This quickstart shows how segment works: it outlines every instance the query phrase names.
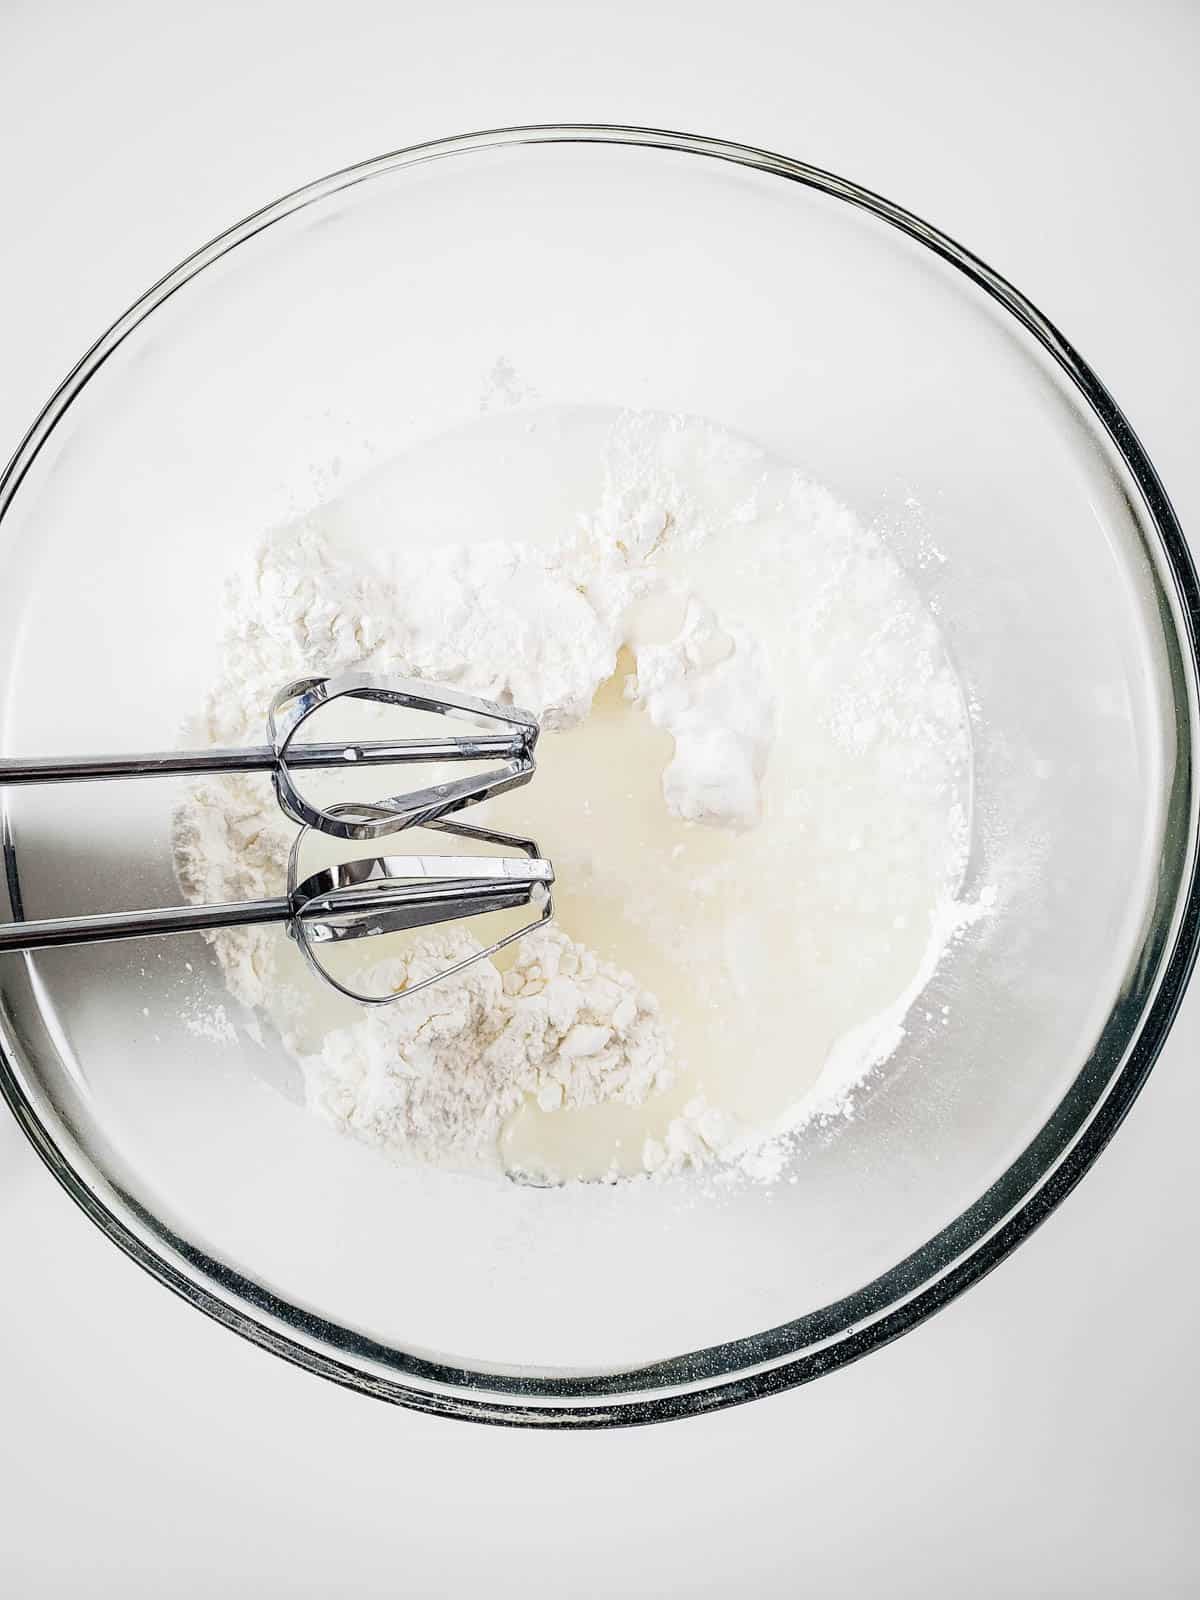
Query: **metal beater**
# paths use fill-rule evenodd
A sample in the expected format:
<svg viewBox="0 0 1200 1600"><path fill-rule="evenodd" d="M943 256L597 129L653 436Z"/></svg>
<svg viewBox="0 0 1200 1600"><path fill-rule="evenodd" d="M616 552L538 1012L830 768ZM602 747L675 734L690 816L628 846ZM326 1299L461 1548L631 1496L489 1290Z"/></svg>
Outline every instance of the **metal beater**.
<svg viewBox="0 0 1200 1600"><path fill-rule="evenodd" d="M280 809L300 826L289 857L286 894L273 899L217 905L193 905L0 924L0 953L259 924L284 924L317 975L340 993L368 1005L390 1003L493 953L552 916L553 868L531 840L448 820L458 811L529 782L536 769L537 719L528 713L420 681L351 673L331 677L307 677L285 686L274 698L267 714L268 743L262 746L72 759L0 760L0 786L147 777L270 772ZM537 910L536 918L464 960L393 995L368 995L334 977L321 961L320 950L368 937L526 906ZM315 712L340 698L369 701L503 728L449 738L300 743L296 735ZM297 788L295 772L320 768L492 760L501 763L477 774L372 801L315 806ZM374 840L415 826L518 851L519 855L379 855L337 864L299 878L302 841L313 831L341 840Z"/></svg>

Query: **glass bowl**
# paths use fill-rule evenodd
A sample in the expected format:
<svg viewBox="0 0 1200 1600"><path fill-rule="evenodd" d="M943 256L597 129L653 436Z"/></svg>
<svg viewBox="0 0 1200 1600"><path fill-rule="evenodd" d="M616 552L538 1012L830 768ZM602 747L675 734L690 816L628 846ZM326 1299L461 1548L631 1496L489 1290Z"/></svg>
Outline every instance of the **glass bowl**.
<svg viewBox="0 0 1200 1600"><path fill-rule="evenodd" d="M976 771L970 887L995 886L994 910L955 946L915 1009L896 1057L857 1094L854 1116L809 1125L781 1182L713 1195L675 1182L537 1189L387 1165L305 1112L283 1053L246 1033L231 1001L227 1029L193 1025L222 985L198 937L0 959L2 1087L16 1117L57 1178L114 1242L192 1304L275 1353L359 1390L431 1411L508 1424L595 1426L679 1417L767 1394L844 1365L912 1327L996 1264L1063 1198L1103 1147L1144 1080L1173 1018L1196 948L1196 576L1156 473L1108 392L1060 334L1007 282L924 221L842 179L763 151L666 132L583 126L507 129L423 145L318 180L234 227L159 282L85 354L29 431L0 485L0 749L42 755L170 747L213 676L222 585L231 563L266 527L327 497L333 486L496 405L640 407L705 415L808 470L878 528L936 613L973 705ZM169 824L181 790L167 781L7 792L0 916L44 916L174 901ZM503 456L482 454L454 509L487 515Z"/></svg>

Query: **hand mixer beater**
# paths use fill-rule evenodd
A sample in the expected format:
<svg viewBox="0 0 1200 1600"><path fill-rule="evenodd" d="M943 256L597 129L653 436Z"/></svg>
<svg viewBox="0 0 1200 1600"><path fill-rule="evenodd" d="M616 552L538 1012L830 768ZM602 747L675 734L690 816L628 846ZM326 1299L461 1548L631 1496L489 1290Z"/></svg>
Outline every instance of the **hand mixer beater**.
<svg viewBox="0 0 1200 1600"><path fill-rule="evenodd" d="M318 977L341 993L366 1005L391 1003L494 953L551 917L554 871L534 841L450 820L456 812L529 782L536 769L537 720L529 713L420 681L349 672L336 677L309 676L284 686L273 699L267 715L267 745L79 759L0 760L0 787L138 777L270 772L280 808L299 828L288 858L286 893L278 898L217 905L190 905L0 924L0 953L259 924L283 924ZM351 941L494 912L527 908L535 910L535 918L467 958L394 994L370 995L332 975L320 952ZM475 724L475 732L451 737L313 743L296 739L303 725L321 708L343 698L437 714ZM370 802L344 801L320 807L305 798L295 776L304 770L441 762L480 762L494 759L500 763L481 772ZM416 827L517 851L518 855L374 855L335 864L301 878L302 843L313 831L343 841L369 841Z"/></svg>

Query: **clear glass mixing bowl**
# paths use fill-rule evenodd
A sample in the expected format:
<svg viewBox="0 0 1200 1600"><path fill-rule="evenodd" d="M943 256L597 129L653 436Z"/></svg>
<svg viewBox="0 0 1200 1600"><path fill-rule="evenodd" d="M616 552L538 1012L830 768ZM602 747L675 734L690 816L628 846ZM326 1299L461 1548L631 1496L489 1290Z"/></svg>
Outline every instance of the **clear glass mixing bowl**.
<svg viewBox="0 0 1200 1600"><path fill-rule="evenodd" d="M29 432L0 487L0 749L29 755L169 747L212 677L223 577L247 542L377 461L475 417L488 402L646 407L706 415L809 470L879 528L935 609L975 708L976 792L972 885L995 884L998 903L943 964L891 1065L860 1094L855 1117L807 1131L784 1181L712 1197L672 1183L540 1190L390 1166L308 1115L277 1047L188 1024L221 989L206 946L193 938L0 960L0 1042L8 1103L50 1168L97 1224L159 1279L229 1327L312 1370L393 1401L485 1420L541 1425L613 1424L679 1416L763 1395L847 1363L917 1323L1000 1260L1072 1188L1127 1110L1166 1034L1196 949L1196 579L1152 465L1101 383L1050 324L1001 278L924 222L845 181L759 150L642 129L542 127L474 135L401 152L318 181L233 228L157 284L84 357ZM8 792L1 916L43 916L174 901L168 828L179 789L162 782ZM495 462L482 458L471 492L486 517Z"/></svg>

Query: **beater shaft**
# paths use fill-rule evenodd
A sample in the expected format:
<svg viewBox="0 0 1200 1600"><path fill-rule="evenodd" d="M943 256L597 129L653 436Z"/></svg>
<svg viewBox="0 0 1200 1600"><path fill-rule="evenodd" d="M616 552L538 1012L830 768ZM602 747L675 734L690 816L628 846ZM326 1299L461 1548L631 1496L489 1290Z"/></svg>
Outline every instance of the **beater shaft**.
<svg viewBox="0 0 1200 1600"><path fill-rule="evenodd" d="M316 873L293 896L225 904L181 906L0 924L0 954L167 934L208 931L250 925L291 924L305 918L308 938L320 943L408 929L528 905L540 886L548 890L554 872L547 861L488 857L405 857L347 863ZM400 876L424 878L419 882L397 882Z"/></svg>
<svg viewBox="0 0 1200 1600"><path fill-rule="evenodd" d="M227 927L288 922L292 914L288 899L282 898L220 905L164 907L152 910L97 914L0 924L0 954L163 934L210 931Z"/></svg>
<svg viewBox="0 0 1200 1600"><path fill-rule="evenodd" d="M0 786L163 776L272 772L278 767L278 755L271 745L244 747L217 747L194 751L171 751L125 755L0 760ZM286 753L289 766L299 769L493 759L512 760L527 755L528 739L522 732L436 739L296 744Z"/></svg>

